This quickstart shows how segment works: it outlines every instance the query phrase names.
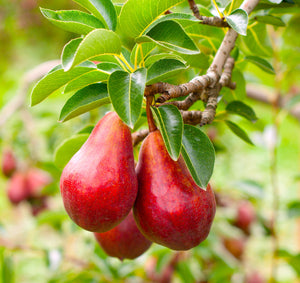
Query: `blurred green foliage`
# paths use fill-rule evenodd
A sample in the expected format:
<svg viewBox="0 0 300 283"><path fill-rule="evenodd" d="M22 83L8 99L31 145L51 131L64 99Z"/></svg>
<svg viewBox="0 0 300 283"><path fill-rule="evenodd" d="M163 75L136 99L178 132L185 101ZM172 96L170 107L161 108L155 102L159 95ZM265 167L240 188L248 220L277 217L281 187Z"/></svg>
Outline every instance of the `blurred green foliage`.
<svg viewBox="0 0 300 283"><path fill-rule="evenodd" d="M285 283L294 282L299 278L300 254L299 221L299 191L300 141L299 121L289 115L286 108L277 111L270 106L246 98L247 104L252 106L258 118L255 124L235 115L232 120L245 129L256 146L250 146L234 136L223 123L216 122L202 129L209 135L214 135L213 141L217 152L216 162L211 185L227 206L219 206L211 234L205 242L190 251L178 253L154 244L147 253L134 261L126 260L122 263L117 259L107 257L101 248L96 244L92 234L79 228L72 223L64 211L58 187L61 170L53 164L55 150L64 140L77 133L88 125L94 125L105 112L110 109L109 106L88 113L62 124L57 122L60 110L66 97L55 95L44 104L28 110L32 116L34 137L28 133L28 129L24 126L22 113L15 113L0 130L0 149L9 146L13 148L22 166L37 166L51 173L55 181L47 190L49 209L39 214L36 218L31 215L29 202L25 202L15 207L8 200L6 193L8 181L1 175L0 180L0 282L42 283L49 282L152 282L167 271L175 260L170 282L245 282L245 275L257 270L265 279L269 278L271 270L272 233L269 222L272 218L274 193L271 181L275 173L279 203L276 228L280 248L276 256L277 274L277 281ZM24 73L44 61L59 58L63 45L75 35L60 30L41 17L39 7L54 9L80 8L71 1L36 1L32 0L6 1L0 0L0 108L7 104L19 90ZM267 28L272 40L273 52L271 60L276 71L280 70L280 77L265 73L254 64L236 61L236 65L242 69L247 82L266 87L272 92L280 91L283 96L299 94L300 61L299 38L300 16L296 7L291 13L281 17L287 26L278 28ZM249 237L232 224L238 205L244 199L250 201L256 209L257 217ZM224 248L221 240L225 237L240 237L247 240L243 261L239 261ZM276 172L272 171L272 154L274 154L274 141L276 150ZM32 151L37 151L37 160L32 159ZM274 129L278 131L275 141L273 134ZM285 11L277 9L278 17Z"/></svg>

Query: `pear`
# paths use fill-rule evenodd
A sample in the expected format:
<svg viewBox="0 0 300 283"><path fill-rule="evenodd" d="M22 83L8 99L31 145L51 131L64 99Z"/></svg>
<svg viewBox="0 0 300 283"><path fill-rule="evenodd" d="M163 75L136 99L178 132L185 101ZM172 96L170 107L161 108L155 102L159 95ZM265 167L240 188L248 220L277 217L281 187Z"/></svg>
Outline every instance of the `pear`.
<svg viewBox="0 0 300 283"><path fill-rule="evenodd" d="M208 186L206 191L202 189L194 182L182 157L175 161L170 158L165 146L160 131L156 130L149 134L142 144L140 151L138 164L136 170L138 178L139 192L134 207L134 216L139 229L151 241L167 247L174 250L187 250L196 246L208 236L214 218L216 207L215 198L210 186Z"/></svg>
<svg viewBox="0 0 300 283"><path fill-rule="evenodd" d="M79 226L89 231L96 232L105 232L113 228L121 222L129 213L134 203L137 193L137 179L134 166L134 162L132 142L130 129L121 120L115 112L110 112L103 117L95 127L87 140L75 155L71 159L64 169L61 176L60 182L60 186L62 197L66 211L74 222Z"/></svg>
<svg viewBox="0 0 300 283"><path fill-rule="evenodd" d="M7 177L11 177L16 170L17 166L17 162L14 154L12 150L8 149L6 149L5 151L4 149L2 156L2 160L1 167L3 175Z"/></svg>
<svg viewBox="0 0 300 283"><path fill-rule="evenodd" d="M16 205L28 198L29 194L29 190L27 182L26 174L22 172L15 172L10 179L8 184L7 193L8 197L11 202L11 203Z"/></svg>
<svg viewBox="0 0 300 283"><path fill-rule="evenodd" d="M249 235L250 233L250 229L253 222L255 222L256 218L256 213L254 208L251 202L247 201L242 201L238 206L237 211L236 218L233 224L245 232L245 234Z"/></svg>
<svg viewBox="0 0 300 283"><path fill-rule="evenodd" d="M132 210L127 217L118 225L110 231L102 233L94 233L96 239L102 248L109 256L113 257L117 257L121 260L126 259L134 259L144 253L150 247L152 243L142 235L138 229L134 219Z"/></svg>

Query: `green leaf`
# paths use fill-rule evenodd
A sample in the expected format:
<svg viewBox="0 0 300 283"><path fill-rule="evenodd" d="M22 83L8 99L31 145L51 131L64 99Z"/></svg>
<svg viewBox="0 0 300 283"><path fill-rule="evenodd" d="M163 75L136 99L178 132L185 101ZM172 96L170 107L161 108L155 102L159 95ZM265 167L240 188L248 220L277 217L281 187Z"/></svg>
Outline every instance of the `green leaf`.
<svg viewBox="0 0 300 283"><path fill-rule="evenodd" d="M234 68L233 72L232 73L232 81L236 83L236 87L234 91L236 98L242 100L246 98L246 84L245 79L243 74L238 68Z"/></svg>
<svg viewBox="0 0 300 283"><path fill-rule="evenodd" d="M54 154L54 164L59 168L64 168L65 166L76 152L78 151L88 138L90 134L82 134L71 137L71 138L66 140L56 148L56 150Z"/></svg>
<svg viewBox="0 0 300 283"><path fill-rule="evenodd" d="M86 126L77 132L76 134L90 134L94 128L94 125L88 125Z"/></svg>
<svg viewBox="0 0 300 283"><path fill-rule="evenodd" d="M143 34L147 34L147 32L151 30L153 27L162 22L169 20L186 20L189 22L193 23L198 22L196 23L200 24L200 20L199 20L191 14L179 13L174 12L174 13L169 14L162 16L154 21L151 25L149 25L143 33Z"/></svg>
<svg viewBox="0 0 300 283"><path fill-rule="evenodd" d="M226 20L231 27L238 33L245 36L247 35L248 16L247 12L245 10L241 9L237 9L233 11L232 12L229 16L226 16Z"/></svg>
<svg viewBox="0 0 300 283"><path fill-rule="evenodd" d="M66 212L62 210L63 211L53 211L47 210L49 211L45 211L37 216L37 225L41 226L46 224L51 226L57 229L60 229L63 222L69 219L69 218Z"/></svg>
<svg viewBox="0 0 300 283"><path fill-rule="evenodd" d="M96 29L91 32L85 36L76 49L75 51L73 45L72 48L68 48L67 55L63 55L67 52L64 50L62 59L63 61L62 63L66 72L73 67L85 61L97 56L107 54L119 55L121 52L121 44L120 39L117 34L111 31L104 29Z"/></svg>
<svg viewBox="0 0 300 283"><path fill-rule="evenodd" d="M74 55L76 51L83 39L83 38L79 37L81 38L77 38L70 40L64 47L61 56L62 65L66 72L67 65L69 62L73 60Z"/></svg>
<svg viewBox="0 0 300 283"><path fill-rule="evenodd" d="M155 54L148 57L145 61L145 66L148 67L160 60L163 59L175 59L185 64L186 63L184 59L180 56L175 54L169 53L158 53L160 54ZM148 75L149 77L149 72Z"/></svg>
<svg viewBox="0 0 300 283"><path fill-rule="evenodd" d="M153 22L166 11L171 8L180 3L184 2L186 0L168 0L160 1L146 0L140 1L132 0L128 0L123 6L119 18L118 33L123 36L123 40L127 47L132 47L134 44L134 39L137 37L142 35L143 33L150 25Z"/></svg>
<svg viewBox="0 0 300 283"><path fill-rule="evenodd" d="M97 84L92 84L82 89L77 92L69 99L67 101L61 111L59 120L64 122L98 107L102 106L102 105L110 103L110 100L108 95L107 88L106 84L100 83L95 83Z"/></svg>
<svg viewBox="0 0 300 283"><path fill-rule="evenodd" d="M250 139L246 132L242 129L236 124L230 121L226 120L225 121L226 125L228 126L231 131L243 140L248 143L252 145L254 145L252 141Z"/></svg>
<svg viewBox="0 0 300 283"><path fill-rule="evenodd" d="M82 34L86 34L90 32L96 28L104 28L103 23L98 19L92 15L81 11L69 10L65 10L55 11L41 8L41 11L44 16L55 25L64 30L75 33Z"/></svg>
<svg viewBox="0 0 300 283"><path fill-rule="evenodd" d="M274 69L270 63L264 59L257 56L246 56L245 59L246 60L254 64L264 71L271 74L275 74L275 70Z"/></svg>
<svg viewBox="0 0 300 283"><path fill-rule="evenodd" d="M106 62L105 63L101 63L97 65L97 69L90 72L84 74L71 82L65 87L64 91L65 93L76 90L80 89L88 85L99 82L103 82L107 81L110 74L116 70L121 70L120 66L114 63L110 63Z"/></svg>
<svg viewBox="0 0 300 283"><path fill-rule="evenodd" d="M251 107L240 101L235 100L235 101L230 102L226 107L226 111L231 113L239 115L253 122L257 120L256 114L255 113Z"/></svg>
<svg viewBox="0 0 300 283"><path fill-rule="evenodd" d="M238 182L235 185L239 190L247 194L247 195L256 199L263 199L264 195L264 191L262 185L255 181L251 180L242 180Z"/></svg>
<svg viewBox="0 0 300 283"><path fill-rule="evenodd" d="M115 8L111 0L72 0L77 3L89 11L99 19L100 19L105 26L112 30L115 30L117 25L117 16Z"/></svg>
<svg viewBox="0 0 300 283"><path fill-rule="evenodd" d="M209 57L202 53L198 54L195 54L191 55L185 54L181 54L182 57L185 61L186 59L186 65L188 65L191 67L203 69L207 69L209 66Z"/></svg>
<svg viewBox="0 0 300 283"><path fill-rule="evenodd" d="M188 168L196 184L200 187L205 190L212 175L214 166L215 158L215 153L214 148L210 140L200 129L190 125L184 125L184 130L182 142L182 154Z"/></svg>
<svg viewBox="0 0 300 283"><path fill-rule="evenodd" d="M112 104L115 110L119 116L129 127L133 128L135 124L139 118L141 113L144 91L146 82L147 72L146 68L141 68L132 73L128 73L124 71L116 71L110 75L108 82L108 89L109 95L111 99Z"/></svg>
<svg viewBox="0 0 300 283"><path fill-rule="evenodd" d="M157 47L157 44L154 42L145 42L147 43L139 44L135 44L131 53L130 60L132 64L135 64L135 61L137 61L137 64L141 64ZM137 49L137 48L139 48L138 52ZM136 53L137 51L137 55Z"/></svg>
<svg viewBox="0 0 300 283"><path fill-rule="evenodd" d="M213 38L217 39L221 42L224 36L224 32L220 28L212 26L204 25L198 24L200 23L187 24L187 22L182 22L181 24L189 36L195 39L202 39Z"/></svg>
<svg viewBox="0 0 300 283"><path fill-rule="evenodd" d="M34 87L31 93L31 107L39 103L56 91L65 85L69 82L86 73L96 69L96 65L90 62L85 63L80 65L68 72L64 71L61 66L55 70L45 75Z"/></svg>
<svg viewBox="0 0 300 283"><path fill-rule="evenodd" d="M161 133L168 152L171 158L176 161L179 157L181 149L183 130L183 122L181 114L179 110L175 106L171 105L164 105L157 108L153 107L151 108Z"/></svg>
<svg viewBox="0 0 300 283"><path fill-rule="evenodd" d="M270 41L268 34L266 30L266 25L261 23L259 23L254 26L248 28L246 37L242 37L240 38L241 42L240 48L243 49L244 53L251 55L255 55L259 54L262 57L269 57L271 56L273 51L271 46Z"/></svg>
<svg viewBox="0 0 300 283"><path fill-rule="evenodd" d="M161 59L150 66L148 70L147 80L147 84L153 84L153 83L162 81L169 78L186 69L187 68L184 63L178 60L174 59Z"/></svg>
<svg viewBox="0 0 300 283"><path fill-rule="evenodd" d="M296 218L300 217L300 201L293 201L289 203L288 206L287 212L289 217L291 218L295 217Z"/></svg>
<svg viewBox="0 0 300 283"><path fill-rule="evenodd" d="M136 39L136 43L143 42L154 42L159 45L165 48L176 51L180 53L187 54L196 54L201 53L193 41L186 33L181 26L181 25L174 21L169 20L160 23L150 30L147 34Z"/></svg>
<svg viewBox="0 0 300 283"><path fill-rule="evenodd" d="M286 26L284 22L283 22L281 18L270 15L257 15L259 16L255 16L254 19L255 20L258 22L259 22L272 25L275 26L279 26L281 27Z"/></svg>

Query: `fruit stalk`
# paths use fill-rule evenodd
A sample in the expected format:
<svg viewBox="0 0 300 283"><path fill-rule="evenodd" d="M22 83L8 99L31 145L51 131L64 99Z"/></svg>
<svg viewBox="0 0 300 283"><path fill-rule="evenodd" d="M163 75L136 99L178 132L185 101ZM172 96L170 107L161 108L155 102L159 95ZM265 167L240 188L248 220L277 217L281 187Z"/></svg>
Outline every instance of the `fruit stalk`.
<svg viewBox="0 0 300 283"><path fill-rule="evenodd" d="M147 96L146 99L146 111L148 124L149 130L149 132L155 132L153 131L157 130L157 128L155 124L152 112L150 107L151 107L152 102L153 100L153 96L151 95L152 96Z"/></svg>

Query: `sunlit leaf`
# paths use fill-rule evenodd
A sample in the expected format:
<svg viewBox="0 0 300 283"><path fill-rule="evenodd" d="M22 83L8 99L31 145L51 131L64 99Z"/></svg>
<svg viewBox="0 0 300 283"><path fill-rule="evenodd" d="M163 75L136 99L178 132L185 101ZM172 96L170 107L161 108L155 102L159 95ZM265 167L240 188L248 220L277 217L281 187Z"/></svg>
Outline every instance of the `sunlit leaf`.
<svg viewBox="0 0 300 283"><path fill-rule="evenodd" d="M165 144L168 152L171 158L176 161L179 157L181 149L182 138L183 130L183 122L181 114L175 106L171 105L164 105L158 108L154 107L151 109L157 122Z"/></svg>
<svg viewBox="0 0 300 283"><path fill-rule="evenodd" d="M200 187L205 190L212 175L214 166L215 157L215 153L214 148L210 140L200 129L190 125L184 125L184 130L182 142L182 154L188 168L196 184Z"/></svg>

